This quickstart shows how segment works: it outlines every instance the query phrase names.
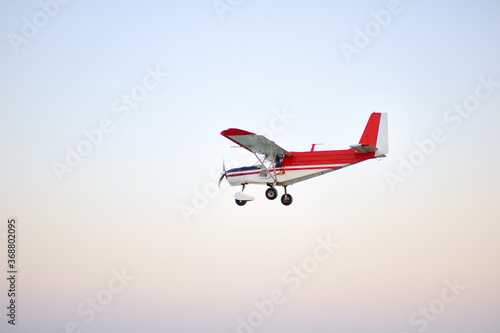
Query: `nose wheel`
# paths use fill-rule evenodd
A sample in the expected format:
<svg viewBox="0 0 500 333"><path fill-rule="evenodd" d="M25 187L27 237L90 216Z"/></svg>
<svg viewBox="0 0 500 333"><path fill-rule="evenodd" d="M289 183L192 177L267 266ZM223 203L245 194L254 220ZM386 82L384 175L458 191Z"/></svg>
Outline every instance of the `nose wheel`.
<svg viewBox="0 0 500 333"><path fill-rule="evenodd" d="M243 191L235 193L234 197L235 199L235 203L239 206L243 206L249 201L253 201L255 198L252 196L248 194L243 192L246 184L241 184L243 185L242 190Z"/></svg>

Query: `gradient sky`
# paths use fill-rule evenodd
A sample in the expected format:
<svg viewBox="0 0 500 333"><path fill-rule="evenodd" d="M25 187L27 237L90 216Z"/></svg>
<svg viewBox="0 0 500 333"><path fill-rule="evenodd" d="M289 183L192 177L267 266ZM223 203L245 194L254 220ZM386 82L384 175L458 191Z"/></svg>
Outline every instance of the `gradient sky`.
<svg viewBox="0 0 500 333"><path fill-rule="evenodd" d="M7 280L0 279L1 332L260 332L412 333L416 332L497 333L500 329L500 227L496 209L500 201L497 145L500 116L500 3L495 1L235 1L71 1L65 4L45 0L1 2L0 123L0 243L1 276L5 276L7 218L18 219L18 327L6 324ZM290 151L309 150L312 143L324 143L317 149L344 149L357 142L372 111L389 113L389 153L386 159L368 161L288 188L295 200L289 208L264 198L264 186L247 186L257 200L239 208L232 198L238 187L214 187L223 165L251 164L255 161L218 133L231 126L263 134ZM322 262L317 261L318 238L339 244ZM258 304L267 304L274 291L282 296L269 315L258 314ZM67 166L68 153L79 148L89 152L72 167ZM305 263L310 271L305 279L291 273ZM95 145L87 146L85 133L94 133ZM72 169L58 177L54 164ZM435 314L430 320L421 314L428 309ZM462 287L453 295L449 283ZM259 325L243 327L250 319ZM100 138L95 129L107 130ZM357 51L346 56L345 48ZM437 130L440 143L432 136Z"/></svg>

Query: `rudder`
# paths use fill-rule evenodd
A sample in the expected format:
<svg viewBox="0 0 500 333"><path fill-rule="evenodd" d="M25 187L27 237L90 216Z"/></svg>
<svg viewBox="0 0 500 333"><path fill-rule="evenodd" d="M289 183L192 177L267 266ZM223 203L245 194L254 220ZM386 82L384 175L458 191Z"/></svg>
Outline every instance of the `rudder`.
<svg viewBox="0 0 500 333"><path fill-rule="evenodd" d="M388 152L388 120L387 113L375 113L375 112L371 114L367 124L359 142L360 145L365 146L371 146L376 148L375 157L387 154Z"/></svg>

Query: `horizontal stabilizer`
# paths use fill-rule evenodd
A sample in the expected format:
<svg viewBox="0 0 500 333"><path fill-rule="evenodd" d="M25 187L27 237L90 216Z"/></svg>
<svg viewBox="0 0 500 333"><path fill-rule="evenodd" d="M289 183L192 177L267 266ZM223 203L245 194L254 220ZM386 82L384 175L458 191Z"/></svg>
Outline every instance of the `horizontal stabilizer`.
<svg viewBox="0 0 500 333"><path fill-rule="evenodd" d="M376 150L379 150L371 145L367 145L357 144L355 145L350 145L350 147L354 149L357 153L368 153L378 151Z"/></svg>

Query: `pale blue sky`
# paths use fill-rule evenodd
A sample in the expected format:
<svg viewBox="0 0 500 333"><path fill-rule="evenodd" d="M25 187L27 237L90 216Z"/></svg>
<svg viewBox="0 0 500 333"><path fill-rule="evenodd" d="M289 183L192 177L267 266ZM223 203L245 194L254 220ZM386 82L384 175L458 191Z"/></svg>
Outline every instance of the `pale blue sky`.
<svg viewBox="0 0 500 333"><path fill-rule="evenodd" d="M370 43L347 60L340 47L346 43L356 46L356 32L376 23L373 13L386 13L392 1L219 1L233 6L221 18L211 1L72 1L57 8L54 1L4 1L0 6L1 35L0 90L0 148L3 158L0 167L0 260L6 261L6 219L15 215L19 221L19 315L16 329L1 320L2 331L61 332L72 321L85 332L238 332L241 317L246 320L275 289L283 291L285 300L253 332L416 332L424 327L426 332L495 333L500 327L496 311L500 306L500 229L495 211L500 199L498 170L500 159L495 152L500 118L500 3L493 1L400 1L388 24L370 37ZM254 163L218 133L231 126L266 134L289 151L309 150L312 143L323 143L318 149L344 149L357 142L372 111L389 113L389 155L380 161L373 160L287 188L295 200L288 208L264 198L264 187L250 186L245 190L256 196L256 201L237 208L232 197L239 188L224 185L220 191L214 189L224 158L227 164ZM336 240L340 247L292 292L283 277L294 266L311 259L320 237ZM134 278L90 320L76 310L90 298L106 295L115 272L123 269ZM52 165L67 165L68 149L85 149L85 131L93 134L103 121L112 127L73 168L58 177ZM437 305L448 284L456 279L467 288L432 321L425 323L419 309ZM446 139L426 155L416 142L428 142L437 128ZM464 104L473 111L453 112L454 104ZM5 282L0 283L2 304L6 302ZM133 94L139 99L128 104L123 98ZM36 34L26 25L38 23ZM419 164L408 170L409 159Z"/></svg>

